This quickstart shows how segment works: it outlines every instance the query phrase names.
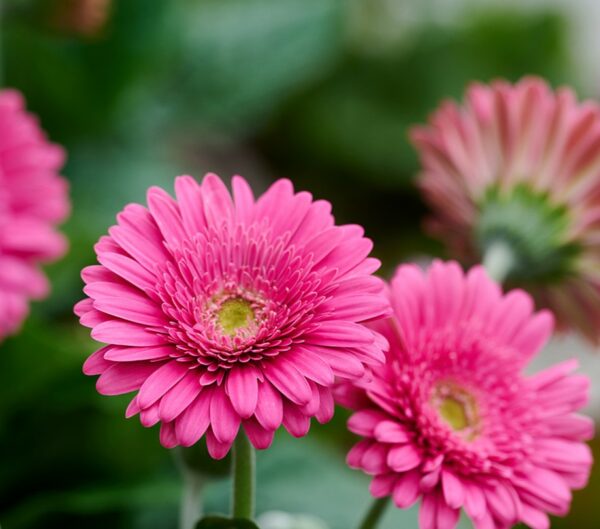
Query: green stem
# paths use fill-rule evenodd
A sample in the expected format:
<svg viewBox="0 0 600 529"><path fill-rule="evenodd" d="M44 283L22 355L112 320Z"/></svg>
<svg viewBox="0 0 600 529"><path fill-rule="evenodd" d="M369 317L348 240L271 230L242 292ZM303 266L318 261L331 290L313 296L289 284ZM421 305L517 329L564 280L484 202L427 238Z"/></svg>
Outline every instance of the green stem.
<svg viewBox="0 0 600 529"><path fill-rule="evenodd" d="M499 283L503 283L507 279L515 264L515 256L509 244L502 240L494 240L485 250L483 258L483 265L490 277Z"/></svg>
<svg viewBox="0 0 600 529"><path fill-rule="evenodd" d="M186 449L178 448L174 453L177 465L179 468L183 482L183 488L180 506L179 529L193 529L200 518L202 514L202 492L204 484L206 480L202 475L187 464L183 452Z"/></svg>
<svg viewBox="0 0 600 529"><path fill-rule="evenodd" d="M358 527L358 529L375 529L377 526L382 516L385 511L391 497L387 496L387 497L376 499L372 504L361 523Z"/></svg>
<svg viewBox="0 0 600 529"><path fill-rule="evenodd" d="M235 441L233 449L233 484L232 513L234 518L248 519L251 520L254 516L255 490L255 455L254 450L244 432L240 432Z"/></svg>
<svg viewBox="0 0 600 529"><path fill-rule="evenodd" d="M189 473L184 476L184 488L180 508L180 529L193 529L200 518L202 514L201 502L201 495L204 483L204 479L196 473Z"/></svg>

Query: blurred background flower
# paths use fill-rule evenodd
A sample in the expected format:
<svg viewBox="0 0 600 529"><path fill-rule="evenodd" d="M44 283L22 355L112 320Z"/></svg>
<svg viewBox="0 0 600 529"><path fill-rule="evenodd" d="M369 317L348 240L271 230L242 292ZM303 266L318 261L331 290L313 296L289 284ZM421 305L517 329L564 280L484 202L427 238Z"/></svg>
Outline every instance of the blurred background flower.
<svg viewBox="0 0 600 529"><path fill-rule="evenodd" d="M542 75L555 85L572 84L581 97L597 97L600 86L600 65L597 60L600 3L589 0L509 0L153 0L151 9L146 0L108 1L91 33L56 21L70 3L53 0L3 0L1 34L3 85L20 89L52 140L65 146L70 156L63 172L70 182L74 213L65 227L72 247L67 257L49 269L53 295L35 306L21 333L0 345L0 523L6 529L66 527L148 529L176 527L180 481L170 455L158 445L158 434L122 417L128 397L102 398L94 392L94 381L81 375L81 364L96 347L71 314L83 286L78 271L95 261L92 246L127 201L141 202L150 184L171 188L173 174L244 174L259 194L276 177L290 176L297 187L334 202L337 221L361 223L375 243L375 255L383 260L387 276L399 261L444 253L442 245L422 234L421 223L427 211L412 183L418 167L416 154L407 139L408 126L423 122L444 97L460 98L468 82L503 77L513 82L528 74ZM354 439L345 432L345 413L336 413L333 423L298 441L277 436L272 449L259 455L258 513L270 510L315 514L332 529L351 528L369 504L368 479L345 467L344 455ZM600 519L596 499L600 489L600 471L595 471L590 488L575 494L571 516L552 523L557 528L595 529ZM575 337L565 337L566 343L550 349L553 362L579 353L586 371L600 374L600 364ZM207 511L227 510L227 480L207 486ZM382 528L416 527L416 511L389 513ZM61 15L60 20L74 20L81 15Z"/></svg>
<svg viewBox="0 0 600 529"><path fill-rule="evenodd" d="M0 343L6 335L16 332L29 311L29 299L41 299L49 293L49 283L40 268L41 264L55 260L64 254L67 246L65 238L56 230L56 226L65 219L69 211L67 182L58 174L64 163L64 151L60 146L49 143L39 125L36 117L26 112L24 99L19 92L12 90L0 91Z"/></svg>
<svg viewBox="0 0 600 529"><path fill-rule="evenodd" d="M574 328L596 345L600 342L600 211L597 206L600 189L600 106L590 101L578 103L575 94L566 87L553 92L541 78L528 77L513 85L503 81L495 81L489 86L476 83L469 86L463 106L447 100L431 117L428 125L412 128L411 136L420 154L422 167L418 183L436 213L429 223L432 232L446 242L451 251L471 263L483 261L497 279L527 289L534 297L539 308L551 308L563 329Z"/></svg>

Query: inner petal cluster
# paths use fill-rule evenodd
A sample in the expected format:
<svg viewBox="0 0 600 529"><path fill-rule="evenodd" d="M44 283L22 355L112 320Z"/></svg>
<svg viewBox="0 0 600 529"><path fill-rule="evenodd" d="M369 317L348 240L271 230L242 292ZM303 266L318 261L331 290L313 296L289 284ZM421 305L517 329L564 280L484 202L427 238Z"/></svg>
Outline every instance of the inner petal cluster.
<svg viewBox="0 0 600 529"><path fill-rule="evenodd" d="M165 330L181 358L207 367L211 375L205 375L204 380L222 380L224 372L236 365L247 365L283 354L300 341L299 335L309 330L317 313L317 307L327 298L318 295L320 281L311 269L313 264L310 258L301 259L292 248L286 247L285 237L276 236L264 226L254 225L249 227L224 225L219 229L195 237L172 251L176 259L165 268L161 282L157 287L169 324Z"/></svg>

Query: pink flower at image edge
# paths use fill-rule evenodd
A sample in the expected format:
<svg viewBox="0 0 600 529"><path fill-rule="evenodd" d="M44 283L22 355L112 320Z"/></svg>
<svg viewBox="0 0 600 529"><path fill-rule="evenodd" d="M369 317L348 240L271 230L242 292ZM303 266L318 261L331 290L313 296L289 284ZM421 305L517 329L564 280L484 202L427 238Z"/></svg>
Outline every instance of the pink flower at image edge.
<svg viewBox="0 0 600 529"><path fill-rule="evenodd" d="M421 500L419 519L421 529L453 529L457 524L461 507L472 520L476 529L506 529L522 521L533 529L547 529L550 524L548 515L566 515L571 501L571 490L586 486L592 462L591 450L584 442L593 436L593 421L576 413L588 400L589 379L573 373L578 363L569 360L529 377L521 372L551 336L554 318L546 311L534 313L531 297L516 289L504 295L479 265L465 274L456 263L435 262L426 273L413 265L400 266L391 284L392 319L372 325L389 339L390 348L385 366L374 368L372 376L355 383L342 383L336 390L337 401L355 411L348 424L349 429L363 438L348 454L348 464L373 476L370 489L375 497L391 496L398 508L406 508Z"/></svg>
<svg viewBox="0 0 600 529"><path fill-rule="evenodd" d="M332 418L334 406L331 388L335 377L353 379L363 375L366 367L383 362L386 343L382 336L361 323L389 315L389 303L383 294L383 282L372 275L380 263L369 256L372 245L358 225L335 226L329 202L314 201L308 192L295 193L289 180L278 180L257 200L243 177L232 178L233 198L219 177L208 174L200 185L188 175L175 179L176 200L158 187L148 191L148 208L131 203L117 217L118 222L95 246L99 264L83 269L86 298L75 307L82 324L92 328L92 337L106 344L85 362L84 373L99 376L96 389L106 396L136 391L127 411L128 417L138 414L144 427L161 423L160 438L164 447L189 446L205 436L211 457L225 457L241 426L255 447L267 448L281 424L297 438L308 433L311 416L324 423Z"/></svg>
<svg viewBox="0 0 600 529"><path fill-rule="evenodd" d="M5 337L16 332L28 314L30 299L40 299L48 295L49 285L39 265L58 259L65 253L67 245L65 238L56 231L56 226L67 217L69 211L68 188L66 180L59 175L65 156L62 148L48 142L44 133L40 128L36 117L26 112L23 97L15 90L1 90L0 95L0 341Z"/></svg>

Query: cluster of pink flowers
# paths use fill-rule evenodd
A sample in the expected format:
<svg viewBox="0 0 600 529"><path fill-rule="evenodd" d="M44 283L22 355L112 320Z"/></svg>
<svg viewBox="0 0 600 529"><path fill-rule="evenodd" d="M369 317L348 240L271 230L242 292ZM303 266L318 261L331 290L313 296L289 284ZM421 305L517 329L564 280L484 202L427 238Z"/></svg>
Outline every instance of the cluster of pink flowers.
<svg viewBox="0 0 600 529"><path fill-rule="evenodd" d="M109 395L136 391L126 416L138 414L144 427L161 423L160 437L164 447L191 446L204 436L212 458L225 457L241 427L256 448L267 449L281 424L295 437L307 434L311 416L324 423L333 417L333 386L339 402L355 410L348 427L363 438L349 454L347 463L375 476L370 490L377 497L391 495L398 507L408 507L421 498L421 529L451 529L457 524L460 508L464 508L479 529L502 529L523 521L535 529L548 527L548 514L566 514L573 489L586 485L592 457L584 441L592 437L593 423L575 412L587 402L588 379L571 373L577 366L569 361L529 378L521 372L552 334L554 320L547 310L535 314L531 297L519 289L505 295L479 266L464 275L458 264L435 262L426 274L413 265L401 266L388 289L373 274L380 262L368 256L372 245L358 226L335 226L328 202L314 201L308 193L295 194L289 180L279 180L257 201L243 178L232 179L233 199L219 177L207 175L201 185L185 176L175 182L176 200L158 188L148 191L148 208L132 204L118 215L118 222L96 246L99 264L83 270L86 298L75 307L83 325L91 327L93 337L106 344L88 359L83 371L98 378L98 392Z"/></svg>
<svg viewBox="0 0 600 529"><path fill-rule="evenodd" d="M103 395L134 393L125 415L138 415L144 427L160 424L160 441L165 447L190 446L204 439L212 458L225 458L237 437L244 434L257 449L267 449L281 425L295 438L308 434L312 417L324 424L334 415L334 400L354 411L347 427L361 438L348 455L348 464L373 476L370 491L375 498L391 498L399 509L420 501L420 529L454 529L462 508L477 529L506 529L523 522L533 529L548 529L550 515L566 515L573 490L586 486L593 458L586 443L593 435L593 421L578 414L588 399L588 378L574 373L578 365L571 359L531 376L523 372L554 332L554 312L562 328L574 328L595 342L600 341L600 213L600 107L591 103L578 104L569 90L554 92L540 79L526 79L516 84L473 85L463 108L449 102L412 135L424 162L419 182L436 214L430 224L469 268L465 273L458 263L436 261L425 270L413 265L401 265L389 285L373 274L381 263L370 255L372 244L357 225L336 225L328 202L294 190L290 180L279 180L257 199L243 177L233 177L230 191L220 178L210 173L199 183L188 175L175 179L175 199L159 187L148 190L147 206L128 204L95 247L98 263L82 270L85 297L74 310L101 347L85 361L84 373L98 376L97 389ZM66 243L55 227L68 213L66 183L57 173L63 162L63 150L48 143L16 92L0 91L0 339L17 329L26 314L29 299L45 295L48 285L38 266L63 254ZM522 287L505 292L477 261L488 262L500 246L503 253L502 280Z"/></svg>

